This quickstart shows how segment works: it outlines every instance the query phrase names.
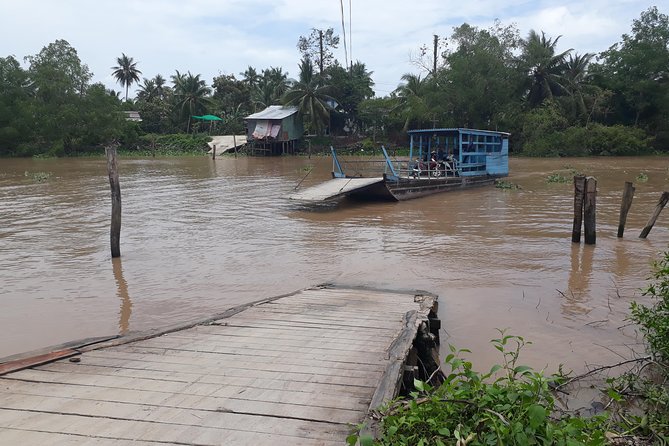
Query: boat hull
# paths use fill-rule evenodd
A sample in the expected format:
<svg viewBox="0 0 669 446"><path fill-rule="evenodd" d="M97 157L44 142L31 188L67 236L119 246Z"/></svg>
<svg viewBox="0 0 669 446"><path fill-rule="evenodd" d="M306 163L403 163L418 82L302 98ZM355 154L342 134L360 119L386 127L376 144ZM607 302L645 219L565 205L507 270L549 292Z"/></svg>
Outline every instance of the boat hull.
<svg viewBox="0 0 669 446"><path fill-rule="evenodd" d="M397 180L393 180L389 178L385 178L383 182L377 183L369 187L355 191L347 195L348 197L356 200L373 201L381 200L388 201L400 201L423 197L432 194L451 191L484 186L494 184L495 179L502 176L498 176L484 175L486 176L462 177L432 178L401 178Z"/></svg>

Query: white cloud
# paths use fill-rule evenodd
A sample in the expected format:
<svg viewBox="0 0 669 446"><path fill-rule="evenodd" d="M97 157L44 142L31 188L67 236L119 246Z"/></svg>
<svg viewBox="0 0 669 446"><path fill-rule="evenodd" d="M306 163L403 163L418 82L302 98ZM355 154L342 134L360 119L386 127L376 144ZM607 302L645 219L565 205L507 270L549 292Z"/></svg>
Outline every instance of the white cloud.
<svg viewBox="0 0 669 446"><path fill-rule="evenodd" d="M311 0L190 0L98 1L94 3L77 0L50 1L26 0L19 2L0 0L0 56L15 55L19 58L39 52L42 47L58 39L66 39L79 53L80 57L94 72L96 81L103 81L108 87L120 89L111 76L111 69L122 52L134 58L146 78L160 73L167 78L176 71L199 73L209 82L220 73L239 73L250 65L259 69L279 65L296 77L299 55L295 46L299 36L308 34L311 28L333 28L341 35L340 2ZM542 30L552 37L563 35L559 46L583 52L598 52L618 41L622 33L630 31L631 21L649 6L629 0L590 0L586 2L570 0L557 5L546 0L530 1L525 0L456 2L451 0L423 0L408 4L397 0L352 1L352 54L354 59L365 62L377 84L377 93L384 94L394 89L403 73L418 71L409 61L409 53L432 41L432 34L450 35L453 27L465 22L487 28L496 17L504 24L517 23L523 36L531 29ZM343 42L335 55L344 63ZM344 0L347 28L349 2Z"/></svg>

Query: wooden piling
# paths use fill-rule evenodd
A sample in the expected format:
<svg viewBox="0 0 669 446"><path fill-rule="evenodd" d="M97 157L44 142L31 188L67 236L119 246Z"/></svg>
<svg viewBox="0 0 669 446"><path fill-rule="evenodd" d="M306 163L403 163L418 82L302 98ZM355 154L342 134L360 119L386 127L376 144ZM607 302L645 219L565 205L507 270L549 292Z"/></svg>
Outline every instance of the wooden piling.
<svg viewBox="0 0 669 446"><path fill-rule="evenodd" d="M105 151L107 158L107 166L109 179L111 190L112 210L110 230L111 254L113 258L120 257L120 241L121 219L121 198L119 178L116 158L117 152L115 144L105 147Z"/></svg>
<svg viewBox="0 0 669 446"><path fill-rule="evenodd" d="M233 131L233 139L234 153L234 157L237 158L237 151L236 136Z"/></svg>
<svg viewBox="0 0 669 446"><path fill-rule="evenodd" d="M596 194L597 180L593 177L587 177L585 185L584 212L584 224L585 244L596 244Z"/></svg>
<svg viewBox="0 0 669 446"><path fill-rule="evenodd" d="M212 153L212 160L215 160L216 156L216 146L217 145L213 144Z"/></svg>
<svg viewBox="0 0 669 446"><path fill-rule="evenodd" d="M635 188L632 182L625 182L620 211L619 222L617 237L622 239L623 235L627 216L630 208L632 204Z"/></svg>
<svg viewBox="0 0 669 446"><path fill-rule="evenodd" d="M572 236L572 243L580 243L583 214L583 203L584 199L586 178L583 176L574 176L574 214Z"/></svg>
<svg viewBox="0 0 669 446"><path fill-rule="evenodd" d="M664 191L653 213L638 238L646 238L648 234L651 230L660 214L662 210L666 205L669 200L669 192Z"/></svg>

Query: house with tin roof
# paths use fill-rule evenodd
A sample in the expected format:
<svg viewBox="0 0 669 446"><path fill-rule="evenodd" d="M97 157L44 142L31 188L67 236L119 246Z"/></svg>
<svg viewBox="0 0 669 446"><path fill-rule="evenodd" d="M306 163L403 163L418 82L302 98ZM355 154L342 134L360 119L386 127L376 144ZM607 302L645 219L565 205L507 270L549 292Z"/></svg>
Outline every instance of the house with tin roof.
<svg viewBox="0 0 669 446"><path fill-rule="evenodd" d="M296 153L304 132L303 120L298 108L294 106L288 106L272 105L261 111L245 117L248 147L252 155L279 155Z"/></svg>

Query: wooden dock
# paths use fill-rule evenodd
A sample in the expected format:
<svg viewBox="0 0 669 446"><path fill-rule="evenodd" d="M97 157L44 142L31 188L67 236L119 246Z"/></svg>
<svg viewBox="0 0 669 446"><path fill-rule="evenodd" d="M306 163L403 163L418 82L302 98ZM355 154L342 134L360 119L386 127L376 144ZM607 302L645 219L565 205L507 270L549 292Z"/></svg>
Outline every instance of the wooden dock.
<svg viewBox="0 0 669 446"><path fill-rule="evenodd" d="M428 293L400 292L327 286L321 286L235 308L201 324L188 327L172 327L169 332L156 336L136 335L55 353L65 358L15 371L8 370L30 366L30 360L3 364L6 374L0 377L0 445L161 445L342 445L354 426L364 421L370 410L397 394L406 359L419 326L425 323L436 298Z"/></svg>

